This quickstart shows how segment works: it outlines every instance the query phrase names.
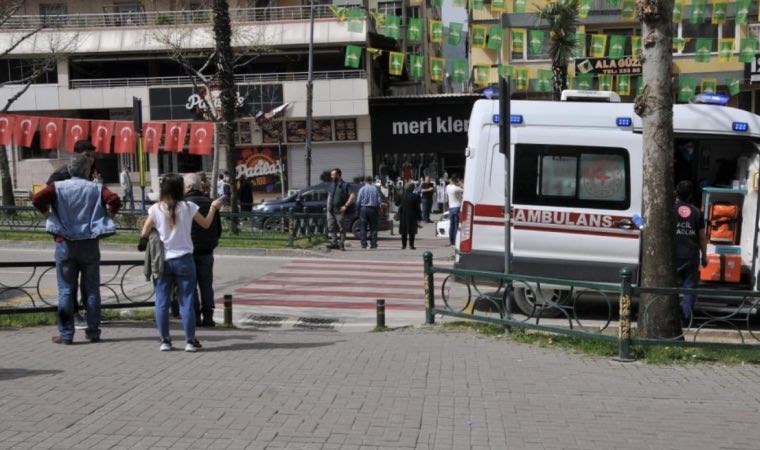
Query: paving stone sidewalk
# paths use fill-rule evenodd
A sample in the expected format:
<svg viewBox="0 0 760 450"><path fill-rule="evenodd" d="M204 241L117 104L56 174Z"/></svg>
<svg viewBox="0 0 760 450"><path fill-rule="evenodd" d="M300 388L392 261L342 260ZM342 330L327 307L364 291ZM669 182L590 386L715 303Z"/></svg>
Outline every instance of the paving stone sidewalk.
<svg viewBox="0 0 760 450"><path fill-rule="evenodd" d="M413 328L384 333L345 333L315 330L288 330L202 329L198 334L205 348L199 353L160 352L153 325L120 321L104 327L102 343L86 344L78 331L73 346L52 345L53 327L0 331L0 448L85 448L108 449L146 448L431 449L756 449L760 447L760 367L708 365L684 366L653 366L641 363L624 364L465 333L444 333L426 328ZM173 335L177 344L181 342L181 332L174 323Z"/></svg>

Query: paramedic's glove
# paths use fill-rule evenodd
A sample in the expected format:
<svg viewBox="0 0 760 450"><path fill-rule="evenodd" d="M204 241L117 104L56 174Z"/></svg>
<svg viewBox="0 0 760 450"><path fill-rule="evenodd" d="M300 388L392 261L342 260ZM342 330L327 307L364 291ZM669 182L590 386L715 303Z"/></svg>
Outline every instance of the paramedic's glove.
<svg viewBox="0 0 760 450"><path fill-rule="evenodd" d="M146 250L147 246L149 241L147 237L141 237L138 244L137 249L138 247L138 251L142 252Z"/></svg>
<svg viewBox="0 0 760 450"><path fill-rule="evenodd" d="M701 259L701 263L702 267L706 267L708 263L708 260L706 255L702 255Z"/></svg>

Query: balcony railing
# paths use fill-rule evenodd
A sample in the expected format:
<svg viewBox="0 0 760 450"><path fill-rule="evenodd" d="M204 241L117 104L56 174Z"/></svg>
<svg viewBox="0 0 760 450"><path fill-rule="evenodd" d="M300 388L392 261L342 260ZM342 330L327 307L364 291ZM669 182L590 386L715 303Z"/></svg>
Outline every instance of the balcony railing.
<svg viewBox="0 0 760 450"><path fill-rule="evenodd" d="M178 76L176 77L154 77L130 78L84 79L70 80L69 89L103 88L128 87L158 86L187 85L194 83L190 76ZM308 77L308 72L287 72L285 73L241 74L235 75L235 83L265 83L295 81L306 81ZM345 70L343 71L321 71L313 73L313 80L361 79L367 77L363 70Z"/></svg>
<svg viewBox="0 0 760 450"><path fill-rule="evenodd" d="M212 10L181 10L175 11L141 12L122 12L87 14L45 15L16 15L9 18L0 29L34 29L42 27L57 28L92 28L115 27L140 27L163 26L193 24L210 24L212 20ZM233 23L308 20L310 16L309 6L291 6L287 7L271 7L230 9L230 18ZM334 18L335 16L329 5L314 5L314 19Z"/></svg>

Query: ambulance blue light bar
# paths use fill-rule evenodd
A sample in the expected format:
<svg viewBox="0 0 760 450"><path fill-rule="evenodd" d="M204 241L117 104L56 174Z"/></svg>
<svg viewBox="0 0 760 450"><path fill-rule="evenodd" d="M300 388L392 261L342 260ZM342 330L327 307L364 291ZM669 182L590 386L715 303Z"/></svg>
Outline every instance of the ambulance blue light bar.
<svg viewBox="0 0 760 450"><path fill-rule="evenodd" d="M738 132L745 132L749 131L749 124L745 122L733 122L732 125L732 130Z"/></svg>
<svg viewBox="0 0 760 450"><path fill-rule="evenodd" d="M727 96L722 94L706 93L702 93L697 95L692 99L691 103L702 104L707 104L724 106L728 104L730 98Z"/></svg>
<svg viewBox="0 0 760 450"><path fill-rule="evenodd" d="M514 115L510 115L510 124L522 124L523 122L523 116L519 114L512 114ZM492 120L494 124L499 124L500 122L500 115L496 114L492 115Z"/></svg>
<svg viewBox="0 0 760 450"><path fill-rule="evenodd" d="M632 118L628 117L620 117L616 118L616 125L619 127L628 127L632 126Z"/></svg>

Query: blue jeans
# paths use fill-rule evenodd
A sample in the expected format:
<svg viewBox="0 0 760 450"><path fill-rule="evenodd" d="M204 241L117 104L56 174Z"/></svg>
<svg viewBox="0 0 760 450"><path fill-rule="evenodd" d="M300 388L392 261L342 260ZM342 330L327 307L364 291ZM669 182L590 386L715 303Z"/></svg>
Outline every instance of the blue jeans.
<svg viewBox="0 0 760 450"><path fill-rule="evenodd" d="M681 287L691 289L697 288L699 277L699 261L687 259L676 259L676 266L681 283ZM696 301L696 294L682 294L680 299L681 317L684 325L688 326L691 322L692 314Z"/></svg>
<svg viewBox="0 0 760 450"><path fill-rule="evenodd" d="M372 248L377 248L378 218L378 207L361 207L360 212L360 224L361 226L360 231L362 248L367 248L367 238L369 234L370 244Z"/></svg>
<svg viewBox="0 0 760 450"><path fill-rule="evenodd" d="M456 240L456 236L458 229L459 225L459 221L460 207L453 207L449 209L449 222L450 220L449 229L449 240L451 245L455 245Z"/></svg>
<svg viewBox="0 0 760 450"><path fill-rule="evenodd" d="M432 205L432 199L428 199L424 196L422 196L421 203L422 220L426 222L430 222L430 217Z"/></svg>
<svg viewBox="0 0 760 450"><path fill-rule="evenodd" d="M192 254L188 253L180 257L171 259L165 261L163 274L156 282L155 289L156 293L155 306L156 323L161 339L170 339L169 320L169 310L172 297L172 289L176 284L177 288L182 322L186 340L195 340L195 313L193 305L193 295L196 288L196 272Z"/></svg>
<svg viewBox="0 0 760 450"><path fill-rule="evenodd" d="M58 290L58 327L60 335L63 339L72 340L75 332L74 323L74 315L77 311L76 302L76 295L79 275L81 277L83 300L87 315L87 328L85 332L88 338L99 338L101 331L99 327L101 319L100 272L100 259L99 242L96 238L76 241L64 241L57 243L55 251L56 271Z"/></svg>
<svg viewBox="0 0 760 450"><path fill-rule="evenodd" d="M213 253L192 256L195 264L195 270L198 288L193 290L194 298L193 304L196 315L196 319L200 319L199 313L201 313L204 320L209 321L213 319L214 306L213 273L214 257ZM198 294L198 289L200 292L200 301Z"/></svg>

